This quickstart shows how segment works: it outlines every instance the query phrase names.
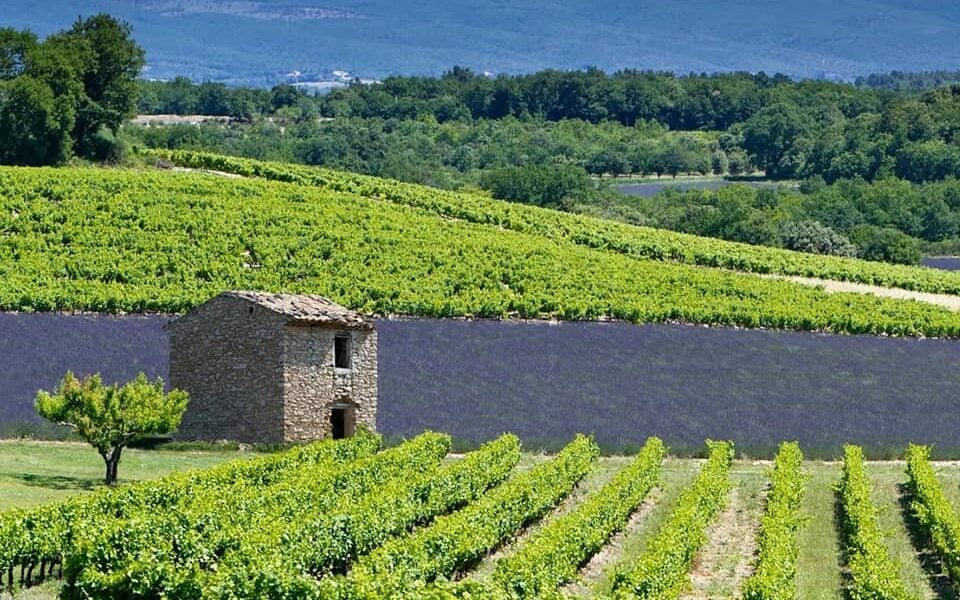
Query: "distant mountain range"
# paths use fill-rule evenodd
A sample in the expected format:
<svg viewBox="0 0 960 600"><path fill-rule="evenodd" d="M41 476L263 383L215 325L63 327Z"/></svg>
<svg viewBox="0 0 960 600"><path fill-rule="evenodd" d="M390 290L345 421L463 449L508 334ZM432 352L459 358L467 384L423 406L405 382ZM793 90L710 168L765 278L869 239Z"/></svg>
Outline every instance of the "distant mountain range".
<svg viewBox="0 0 960 600"><path fill-rule="evenodd" d="M281 81L337 80L334 70L372 79L392 74L438 74L456 64L481 72L516 73L551 68L569 69L595 66L608 70L627 68L706 72L738 70L776 72L802 77L841 79L894 70L956 69L960 64L960 3L937 0L685 0L639 2L623 0L447 0L443 2L421 0L57 0L2 0L0 26L27 27L43 35L67 27L79 16L106 11L133 24L135 38L147 49L149 78L166 79L182 74L194 79L268 86Z"/></svg>

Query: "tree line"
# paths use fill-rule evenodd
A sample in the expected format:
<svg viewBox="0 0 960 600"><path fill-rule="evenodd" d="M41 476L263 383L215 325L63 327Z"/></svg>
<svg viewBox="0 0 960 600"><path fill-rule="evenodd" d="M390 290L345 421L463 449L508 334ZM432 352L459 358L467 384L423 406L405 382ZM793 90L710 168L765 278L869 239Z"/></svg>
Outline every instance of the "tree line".
<svg viewBox="0 0 960 600"><path fill-rule="evenodd" d="M910 264L918 264L924 252L953 254L960 248L960 181L955 179L919 184L891 178L877 181L845 180L829 185L818 177L800 182L797 190L787 186L757 188L744 185L734 185L715 190L666 190L650 199L605 196L599 202L570 200L568 210L700 235L759 245L780 247L807 252L859 257L871 260Z"/></svg>
<svg viewBox="0 0 960 600"><path fill-rule="evenodd" d="M550 121L513 119L457 121L439 123L431 119L406 120L351 117L319 122L281 123L261 120L254 124L225 126L217 124L125 128L122 136L132 144L154 148L204 150L245 157L317 165L450 189L485 186L490 171L508 167L534 177L535 173L572 174L585 181L591 175L607 178L612 175L649 175L672 176L684 173L713 174L746 174L753 169L746 154L733 145L729 135L710 132L672 132L653 122L628 127L612 122L594 124L579 120ZM537 198L535 204L550 205L554 203L550 198Z"/></svg>
<svg viewBox="0 0 960 600"><path fill-rule="evenodd" d="M915 92L923 92L938 87L954 84L960 84L960 70L931 70L916 72L908 72L895 70L887 73L878 73L856 78L854 84L857 88L864 87L885 90Z"/></svg>

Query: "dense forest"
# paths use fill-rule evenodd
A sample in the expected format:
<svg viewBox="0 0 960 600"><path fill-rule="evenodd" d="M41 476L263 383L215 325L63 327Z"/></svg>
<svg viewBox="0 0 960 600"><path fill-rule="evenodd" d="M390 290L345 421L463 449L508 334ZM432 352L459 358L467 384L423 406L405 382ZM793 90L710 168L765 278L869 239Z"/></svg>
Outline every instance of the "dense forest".
<svg viewBox="0 0 960 600"><path fill-rule="evenodd" d="M718 238L816 253L859 257L873 260L912 264L919 262L924 252L935 254L955 254L960 248L957 239L960 234L960 182L954 179L921 184L890 178L869 182L858 179L842 180L830 185L817 178L802 181L797 190L786 186L757 188L744 185L735 185L715 190L666 190L649 199L609 196L589 202L571 201L573 211Z"/></svg>
<svg viewBox="0 0 960 600"><path fill-rule="evenodd" d="M317 117L340 119L379 119L389 123L412 121L475 123L512 117L524 121L552 122L578 120L594 124L613 123L630 128L654 123L670 131L710 131L727 133L724 145L712 150L744 152L755 166L775 178L823 177L827 182L858 177L870 180L892 176L916 182L940 180L960 173L960 140L954 138L960 123L960 86L950 85L918 94L822 81L795 81L781 75L739 73L678 76L666 72L622 71L610 75L594 69L579 71L545 71L529 75L489 77L456 67L440 77L393 77L373 85L356 84L319 96L308 95L287 84L268 90L231 89L219 84L192 84L185 80L144 84L139 107L143 112L185 114L195 112L251 120L259 116L276 115L295 122L315 122ZM656 173L648 161L629 161L610 170L641 174ZM625 156L630 149L613 147L607 153Z"/></svg>

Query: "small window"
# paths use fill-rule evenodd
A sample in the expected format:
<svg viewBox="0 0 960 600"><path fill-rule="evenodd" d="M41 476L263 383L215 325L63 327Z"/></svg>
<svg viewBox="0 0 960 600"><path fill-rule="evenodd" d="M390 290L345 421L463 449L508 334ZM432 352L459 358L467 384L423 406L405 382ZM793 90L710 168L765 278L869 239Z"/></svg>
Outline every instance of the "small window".
<svg viewBox="0 0 960 600"><path fill-rule="evenodd" d="M335 336L334 357L335 368L342 369L351 369L351 351L350 336Z"/></svg>

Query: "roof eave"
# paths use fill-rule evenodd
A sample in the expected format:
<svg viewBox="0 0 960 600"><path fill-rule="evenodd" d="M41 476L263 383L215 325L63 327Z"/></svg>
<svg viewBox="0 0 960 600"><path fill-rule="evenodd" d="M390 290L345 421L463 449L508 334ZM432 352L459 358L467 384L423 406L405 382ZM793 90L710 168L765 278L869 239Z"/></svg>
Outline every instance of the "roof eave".
<svg viewBox="0 0 960 600"><path fill-rule="evenodd" d="M304 319L292 318L284 324L288 326L307 327L312 327L328 329L374 330L375 326L373 322L368 321L360 322L329 321L317 321L309 319Z"/></svg>

